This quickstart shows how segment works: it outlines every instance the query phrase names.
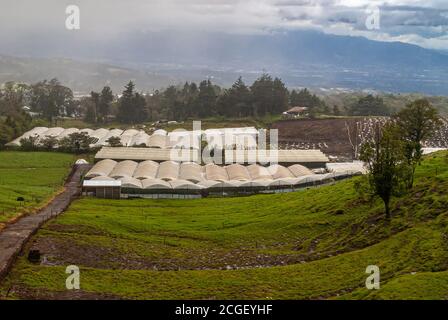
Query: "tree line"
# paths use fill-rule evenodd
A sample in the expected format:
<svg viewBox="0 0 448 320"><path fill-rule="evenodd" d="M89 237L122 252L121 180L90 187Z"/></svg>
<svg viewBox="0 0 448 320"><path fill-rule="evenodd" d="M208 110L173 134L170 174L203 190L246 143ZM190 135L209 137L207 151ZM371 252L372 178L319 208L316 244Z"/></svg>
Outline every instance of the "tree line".
<svg viewBox="0 0 448 320"><path fill-rule="evenodd" d="M131 80L120 94L114 93L110 87L106 86L100 91L93 91L87 96L75 100L73 91L56 79L44 80L30 85L11 82L4 84L0 91L0 146L27 130L31 124L30 113L35 118L42 120L41 124L48 126L57 125L57 119L61 117L70 117L83 118L87 123L98 124L114 121L125 124L137 124L149 121L166 120L185 121L183 120L216 117L238 118L245 117L261 117L280 114L291 107L299 106L308 108L308 117L316 117L323 114L336 116L349 115L389 115L389 111L381 98L370 95L360 98L351 106L329 106L318 96L307 89L289 90L281 79L265 73L248 86L240 76L230 88L225 89L205 79L199 83L187 82L182 85L173 85L161 90L145 93L137 91L134 83Z"/></svg>

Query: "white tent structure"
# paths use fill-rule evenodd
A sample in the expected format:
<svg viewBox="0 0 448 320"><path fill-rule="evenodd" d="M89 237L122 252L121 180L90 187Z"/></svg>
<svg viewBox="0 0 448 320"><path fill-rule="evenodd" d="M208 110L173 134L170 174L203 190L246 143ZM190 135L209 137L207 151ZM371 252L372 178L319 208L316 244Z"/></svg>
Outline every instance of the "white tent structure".
<svg viewBox="0 0 448 320"><path fill-rule="evenodd" d="M141 189L143 188L142 183L142 181L131 177L122 177L122 178L117 179L121 181L121 186L122 188L135 189Z"/></svg>
<svg viewBox="0 0 448 320"><path fill-rule="evenodd" d="M159 179L144 179L146 180L142 180L142 187L145 189L152 190L150 189L157 190L171 190L172 188L171 184L169 182Z"/></svg>
<svg viewBox="0 0 448 320"><path fill-rule="evenodd" d="M204 180L204 176L202 167L199 164L191 162L186 162L188 163L181 163L180 165L179 178L181 179L190 181L194 183L197 183L203 180Z"/></svg>
<svg viewBox="0 0 448 320"><path fill-rule="evenodd" d="M293 173L287 168L281 165L275 164L268 167L269 174L270 173L274 179L278 179L293 178L295 177Z"/></svg>
<svg viewBox="0 0 448 320"><path fill-rule="evenodd" d="M209 180L224 181L228 181L229 179L226 169L217 165L213 164L207 164L205 167L205 175L208 181Z"/></svg>
<svg viewBox="0 0 448 320"><path fill-rule="evenodd" d="M235 164L224 167L213 164L208 164L204 166L192 162L181 163L173 161L166 161L159 163L149 160L139 162L128 160L117 162L108 158L97 163L86 175L86 179L104 181L121 180L121 186L129 196L151 194L173 194L177 193L184 195L199 196L209 192L223 195L227 194L263 192L286 192L301 188L306 188L323 184L350 177L351 173L340 172L316 174L299 165L295 165L288 168L280 165L273 165L267 168L257 165L244 166L240 164ZM137 191L141 189L146 191Z"/></svg>
<svg viewBox="0 0 448 320"><path fill-rule="evenodd" d="M117 164L117 162L113 160L107 159L100 161L93 166L88 172L85 177L88 178L93 178L99 176L108 176L112 171Z"/></svg>
<svg viewBox="0 0 448 320"><path fill-rule="evenodd" d="M173 180L169 182L173 190L199 190L203 189L203 187L199 185L186 180L182 180L178 179L180 180Z"/></svg>
<svg viewBox="0 0 448 320"><path fill-rule="evenodd" d="M36 127L31 130L25 133L19 137L7 144L9 146L13 146L17 147L21 146L21 145L20 141L23 139L27 139L34 136L38 138L41 134L49 130L48 129L47 127Z"/></svg>
<svg viewBox="0 0 448 320"><path fill-rule="evenodd" d="M129 160L125 160L118 163L110 173L109 176L116 179L121 178L127 177L129 178L133 177L135 171L137 167L137 162Z"/></svg>
<svg viewBox="0 0 448 320"><path fill-rule="evenodd" d="M57 139L60 140L64 138L69 137L69 135L73 134L74 133L79 133L79 129L75 128L64 129L58 136L57 134Z"/></svg>
<svg viewBox="0 0 448 320"><path fill-rule="evenodd" d="M247 181L251 179L250 175L246 167L239 164L232 164L225 167L229 178L229 180Z"/></svg>
<svg viewBox="0 0 448 320"><path fill-rule="evenodd" d="M178 162L170 161L165 161L160 164L159 167L157 175L157 179L161 179L166 181L177 180L179 176L180 165Z"/></svg>
<svg viewBox="0 0 448 320"><path fill-rule="evenodd" d="M152 179L156 178L158 171L159 165L158 163L151 160L147 160L147 161L140 162L134 172L133 177L141 180L148 179Z"/></svg>

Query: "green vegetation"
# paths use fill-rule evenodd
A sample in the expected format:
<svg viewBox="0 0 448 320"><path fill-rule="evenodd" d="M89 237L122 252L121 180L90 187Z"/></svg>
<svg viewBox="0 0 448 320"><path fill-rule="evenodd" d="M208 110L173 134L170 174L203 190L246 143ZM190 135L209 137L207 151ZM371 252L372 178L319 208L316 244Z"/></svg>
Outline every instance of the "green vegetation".
<svg viewBox="0 0 448 320"><path fill-rule="evenodd" d="M31 297L48 298L60 296L69 297L71 292L65 291L65 266L72 263L81 267L81 294L97 298L210 299L250 298L261 299L269 298L278 299L321 298L335 299L422 298L447 299L448 278L448 200L446 192L448 185L448 152L427 156L417 169L415 187L407 196L391 200L391 221L385 221L381 202L366 202L359 198L353 187L358 178L325 187L286 194L217 199L185 200L141 200L115 201L86 198L75 202L66 213L46 225L35 237L32 246L39 249L46 257L45 263L39 265L31 264L23 256L0 287L0 297L17 298ZM379 265L381 272L381 290L369 291L363 286L367 276L365 270L368 265Z"/></svg>
<svg viewBox="0 0 448 320"><path fill-rule="evenodd" d="M6 222L22 213L29 212L40 206L56 192L61 189L64 179L69 173L74 160L72 155L57 153L35 152L34 153L1 151L0 154L0 224ZM17 201L18 197L23 197L25 201Z"/></svg>

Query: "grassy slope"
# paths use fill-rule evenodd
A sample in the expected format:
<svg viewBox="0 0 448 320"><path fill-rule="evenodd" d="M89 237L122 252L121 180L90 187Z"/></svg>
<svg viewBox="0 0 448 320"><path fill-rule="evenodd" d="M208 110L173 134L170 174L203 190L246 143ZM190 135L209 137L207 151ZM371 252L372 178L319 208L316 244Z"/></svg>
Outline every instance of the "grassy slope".
<svg viewBox="0 0 448 320"><path fill-rule="evenodd" d="M12 152L2 151L0 154L0 223L7 221L21 213L39 206L62 186L63 181L69 172L73 159L72 155L56 153L34 152ZM26 201L23 206L16 201L17 197L24 197Z"/></svg>
<svg viewBox="0 0 448 320"><path fill-rule="evenodd" d="M395 201L392 223L384 224L381 203L371 204L357 202L352 180L323 188L288 194L221 199L160 201L140 200L113 202L94 199L84 199L76 202L67 213L47 225L35 238L36 243L50 239L52 244L61 250L48 258L51 266L32 265L22 257L0 289L0 295L12 287L10 295L14 297L14 288L20 288L36 296L62 292L65 284L65 265L74 264L81 266L81 287L86 292L129 298L254 298L258 299L341 298L347 299L362 298L429 298L446 299L448 290L448 201L446 191L448 187L448 165L446 152L428 158L418 170L417 184L412 194ZM381 268L382 290L370 292L364 288L366 266L376 264ZM217 270L227 265L240 268L236 270ZM256 265L271 266L263 268L241 268ZM153 266L171 271L152 271ZM60 254L74 250L78 255ZM98 254L100 259L85 258ZM343 210L344 214L336 215L336 210ZM203 267L208 270L196 270Z"/></svg>

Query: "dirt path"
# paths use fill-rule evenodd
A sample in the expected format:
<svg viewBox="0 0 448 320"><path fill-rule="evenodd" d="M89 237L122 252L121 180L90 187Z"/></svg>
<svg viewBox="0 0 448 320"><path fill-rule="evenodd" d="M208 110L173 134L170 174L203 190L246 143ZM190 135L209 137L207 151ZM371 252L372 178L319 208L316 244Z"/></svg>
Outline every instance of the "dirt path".
<svg viewBox="0 0 448 320"><path fill-rule="evenodd" d="M81 177L91 167L88 165L75 165L65 184L65 190L54 198L47 206L36 213L22 218L16 222L6 226L0 233L0 281L6 276L15 260L22 250L24 246L31 236L46 222L50 219L62 213L79 194L80 190L79 186Z"/></svg>

